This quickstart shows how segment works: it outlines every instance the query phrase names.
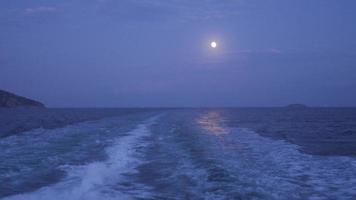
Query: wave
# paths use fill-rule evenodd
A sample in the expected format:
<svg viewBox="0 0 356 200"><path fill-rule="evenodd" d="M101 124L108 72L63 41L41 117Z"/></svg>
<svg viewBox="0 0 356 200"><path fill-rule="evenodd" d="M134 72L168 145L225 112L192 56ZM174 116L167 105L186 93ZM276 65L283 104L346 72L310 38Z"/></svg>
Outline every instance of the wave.
<svg viewBox="0 0 356 200"><path fill-rule="evenodd" d="M117 199L117 197L127 199L131 199L132 194L126 194L125 190L128 190L133 187L142 188L136 193L142 197L149 196L149 189L142 185L138 186L129 186L125 185L125 174L134 172L136 166L143 162L140 158L140 149L144 148L147 144L143 139L151 134L149 127L156 120L156 116L139 125L133 130L128 132L125 136L116 139L112 146L108 147L106 150L108 156L107 160L100 162L93 162L89 164L81 166L61 166L61 168L67 172L67 176L63 181L51 186L44 187L34 192L12 196L4 199L9 200L39 200L56 199L61 200L65 199L72 200L79 200L83 199L87 200L94 199Z"/></svg>
<svg viewBox="0 0 356 200"><path fill-rule="evenodd" d="M200 118L190 114L186 116L174 113L170 114L166 113L164 118L160 118L159 123L156 121L159 116L152 118L137 126L143 120L135 121L131 127L121 132L117 128L126 125L126 120L120 125L117 119L89 126L83 133L83 126L78 127L81 136L88 136L85 132L90 130L98 134L98 142L102 141L103 132L110 131L105 139L113 140L106 149L107 160L100 161L78 166L73 164L60 166L67 173L66 177L56 184L44 187L34 192L9 197L10 200L27 199L66 199L70 200L91 199L220 199L345 199L352 199L356 194L356 161L354 157L338 156L322 156L306 154L300 151L300 147L283 140L276 140L264 137L251 130L227 125L224 116L215 113L211 113ZM74 150L68 153L72 156L80 151ZM88 150L86 146L80 150ZM71 128L66 132L75 130Z"/></svg>
<svg viewBox="0 0 356 200"><path fill-rule="evenodd" d="M261 197L261 199L282 199L286 198L297 199L352 199L356 194L356 179L352 178L356 172L356 162L355 158L343 156L322 156L305 154L300 151L300 147L282 140L275 140L264 137L251 130L242 128L232 128L230 133L225 137L220 138L218 147L224 154L218 158L228 172L238 178L231 186L240 193L240 195L248 199ZM214 152L218 152L215 148Z"/></svg>

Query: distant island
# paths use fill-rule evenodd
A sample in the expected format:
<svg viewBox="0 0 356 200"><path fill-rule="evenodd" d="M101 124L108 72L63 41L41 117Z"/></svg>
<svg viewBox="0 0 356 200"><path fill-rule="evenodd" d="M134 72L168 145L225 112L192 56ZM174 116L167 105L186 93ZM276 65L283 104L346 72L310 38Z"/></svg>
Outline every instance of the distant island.
<svg viewBox="0 0 356 200"><path fill-rule="evenodd" d="M1 107L5 108L22 107L37 107L44 108L45 106L43 103L20 96L14 94L3 90L0 90L0 109Z"/></svg>
<svg viewBox="0 0 356 200"><path fill-rule="evenodd" d="M286 107L286 108L291 109L304 109L309 107L303 104L291 104L287 106Z"/></svg>

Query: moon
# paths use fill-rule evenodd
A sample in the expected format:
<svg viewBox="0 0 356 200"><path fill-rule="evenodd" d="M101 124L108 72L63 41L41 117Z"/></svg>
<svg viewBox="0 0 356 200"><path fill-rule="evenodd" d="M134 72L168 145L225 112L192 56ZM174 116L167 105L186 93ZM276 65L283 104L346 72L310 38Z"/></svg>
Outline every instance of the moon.
<svg viewBox="0 0 356 200"><path fill-rule="evenodd" d="M214 41L212 41L210 45L212 48L216 48L217 47L217 43Z"/></svg>

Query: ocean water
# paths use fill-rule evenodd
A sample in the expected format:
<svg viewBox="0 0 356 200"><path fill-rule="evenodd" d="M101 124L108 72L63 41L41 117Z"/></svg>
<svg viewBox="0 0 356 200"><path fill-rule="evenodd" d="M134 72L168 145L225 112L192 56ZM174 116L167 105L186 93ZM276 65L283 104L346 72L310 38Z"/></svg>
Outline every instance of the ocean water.
<svg viewBox="0 0 356 200"><path fill-rule="evenodd" d="M13 131L0 138L0 199L19 200L64 199L68 200L133 199L303 199L356 199L356 108L313 108L298 110L278 108L253 108L227 109L155 109L113 110L90 111L66 110L39 111L31 112L38 124L29 127L22 125L24 131ZM14 110L0 116L15 119L14 114L19 111ZM52 120L44 120L42 112L51 113ZM2 130L8 130L9 124L16 128L11 119ZM60 120L64 117L71 120ZM45 125L51 123L50 127Z"/></svg>

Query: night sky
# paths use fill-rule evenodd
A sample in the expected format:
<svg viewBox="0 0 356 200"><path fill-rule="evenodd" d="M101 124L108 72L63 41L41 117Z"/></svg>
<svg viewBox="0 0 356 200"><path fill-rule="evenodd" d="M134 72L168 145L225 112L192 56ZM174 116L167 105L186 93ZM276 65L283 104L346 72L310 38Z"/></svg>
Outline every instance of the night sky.
<svg viewBox="0 0 356 200"><path fill-rule="evenodd" d="M278 106L294 103L302 103L313 106L356 106L356 0L167 0L0 0L0 88L25 96L39 100L51 107L106 107L161 106ZM217 41L217 48L210 48L211 41Z"/></svg>

